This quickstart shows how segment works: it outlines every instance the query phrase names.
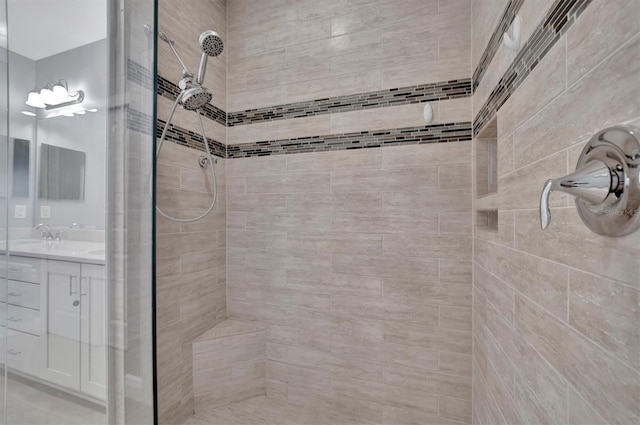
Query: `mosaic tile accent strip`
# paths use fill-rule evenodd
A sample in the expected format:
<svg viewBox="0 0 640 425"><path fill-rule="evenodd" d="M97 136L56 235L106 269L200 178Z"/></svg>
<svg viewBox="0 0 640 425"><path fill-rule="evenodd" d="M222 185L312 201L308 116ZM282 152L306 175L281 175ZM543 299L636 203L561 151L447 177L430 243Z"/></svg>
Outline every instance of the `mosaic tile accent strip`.
<svg viewBox="0 0 640 425"><path fill-rule="evenodd" d="M227 114L227 126L235 126L261 122L306 117L341 112L345 112L373 108L378 108L459 98L471 96L471 79L464 79L399 88L396 88L371 92L287 104L247 110L240 112L231 112Z"/></svg>
<svg viewBox="0 0 640 425"><path fill-rule="evenodd" d="M204 152L206 152L205 147L202 141L202 136L189 130L170 124L166 134L165 141L170 141L180 145ZM207 138L207 139L212 155L222 158L226 158L226 152L227 146L212 139ZM158 119L156 130L156 137L160 138L165 125L166 121Z"/></svg>
<svg viewBox="0 0 640 425"><path fill-rule="evenodd" d="M492 118L544 57L562 36L575 22L581 14L593 0L557 0L551 8L540 25L538 25L493 90L473 121L473 135L477 134Z"/></svg>
<svg viewBox="0 0 640 425"><path fill-rule="evenodd" d="M471 122L461 122L459 123L452 123L374 131L368 131L298 138L230 145L227 146L227 158L239 158L274 155L359 149L387 147L391 146L471 141Z"/></svg>
<svg viewBox="0 0 640 425"><path fill-rule="evenodd" d="M149 69L138 63L128 58L127 63L127 79L136 83L145 88L151 89L153 86L153 72Z"/></svg>
<svg viewBox="0 0 640 425"><path fill-rule="evenodd" d="M126 109L127 129L139 132L145 134L151 134L153 126L153 121L152 117L144 113L128 107Z"/></svg>
<svg viewBox="0 0 640 425"><path fill-rule="evenodd" d="M509 28L521 6L524 2L524 0L509 0L505 9L498 23L476 68L472 78L474 92L475 91L482 79L494 57L502 43L503 35Z"/></svg>
<svg viewBox="0 0 640 425"><path fill-rule="evenodd" d="M157 91L159 95L174 101L180 93L180 90L178 86L169 80L159 75L158 76L158 87ZM227 113L223 110L209 103L202 108L203 116L217 122L226 127L227 119Z"/></svg>
<svg viewBox="0 0 640 425"><path fill-rule="evenodd" d="M152 88L153 84L152 71L134 61L129 59L127 63L127 75L129 80L135 82L145 88ZM158 81L157 94L174 101L180 93L179 87L168 79L158 75ZM203 116L217 122L226 127L227 115L225 111L211 104L207 104L202 110Z"/></svg>
<svg viewBox="0 0 640 425"><path fill-rule="evenodd" d="M171 142L205 152L205 148L202 142L202 136L198 134L177 126L170 125L165 140ZM152 131L152 117L144 113L131 108L127 108L127 129L150 135ZM211 139L207 139L212 154L221 158L226 158L226 145ZM156 137L160 137L164 128L166 121L158 119L156 127Z"/></svg>

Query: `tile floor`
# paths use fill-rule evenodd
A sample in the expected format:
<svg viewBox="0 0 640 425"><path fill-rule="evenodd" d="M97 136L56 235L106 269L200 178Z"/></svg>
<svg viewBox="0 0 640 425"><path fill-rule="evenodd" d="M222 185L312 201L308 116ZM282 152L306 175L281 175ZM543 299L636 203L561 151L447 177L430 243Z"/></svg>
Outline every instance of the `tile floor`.
<svg viewBox="0 0 640 425"><path fill-rule="evenodd" d="M6 415L8 424L17 425L103 425L107 423L105 408L85 400L74 397L62 392L37 383L33 383L23 378L15 376L10 376L7 387L7 408ZM5 413L0 406L0 415ZM2 385L0 392L4 393L4 386ZM4 384L3 377L0 381Z"/></svg>
<svg viewBox="0 0 640 425"><path fill-rule="evenodd" d="M188 420L182 425L349 425L370 424L360 420L354 419L322 409L298 406L287 402L261 396L199 414Z"/></svg>

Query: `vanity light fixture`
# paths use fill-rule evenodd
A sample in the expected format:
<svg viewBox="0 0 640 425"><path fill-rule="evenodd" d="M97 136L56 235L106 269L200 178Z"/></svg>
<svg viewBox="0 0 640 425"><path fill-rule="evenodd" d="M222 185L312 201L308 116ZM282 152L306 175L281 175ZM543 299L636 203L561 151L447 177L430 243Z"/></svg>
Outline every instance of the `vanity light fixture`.
<svg viewBox="0 0 640 425"><path fill-rule="evenodd" d="M25 103L29 106L42 109L50 110L80 103L84 100L84 93L81 89L74 92L69 92L67 83L65 80L61 80L54 84L50 83L38 89L35 89L28 93L28 97Z"/></svg>

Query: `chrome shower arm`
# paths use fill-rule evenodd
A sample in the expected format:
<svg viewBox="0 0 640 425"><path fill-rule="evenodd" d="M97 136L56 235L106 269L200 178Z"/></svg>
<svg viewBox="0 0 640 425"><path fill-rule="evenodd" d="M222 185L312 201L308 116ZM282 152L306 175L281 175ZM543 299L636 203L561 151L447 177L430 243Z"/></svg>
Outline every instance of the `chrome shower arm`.
<svg viewBox="0 0 640 425"><path fill-rule="evenodd" d="M169 46L171 50L179 62L183 69L183 74L187 74L189 76L193 76L193 74L189 71L187 67L176 50L174 46L175 42L174 40L168 38L165 34L160 31L158 31L158 37L162 40L166 42Z"/></svg>

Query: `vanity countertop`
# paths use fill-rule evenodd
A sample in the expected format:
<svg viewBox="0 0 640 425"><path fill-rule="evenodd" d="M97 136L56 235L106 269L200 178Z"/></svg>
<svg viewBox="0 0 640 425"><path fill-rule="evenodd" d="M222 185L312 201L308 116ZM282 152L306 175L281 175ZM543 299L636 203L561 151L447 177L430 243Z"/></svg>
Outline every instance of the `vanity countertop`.
<svg viewBox="0 0 640 425"><path fill-rule="evenodd" d="M31 257L74 262L105 265L105 246L104 242L83 241L72 240L52 241L44 241L36 239L9 240L9 251L11 255L27 257ZM3 249L6 245L3 240L0 245ZM4 249L0 253L5 253Z"/></svg>

